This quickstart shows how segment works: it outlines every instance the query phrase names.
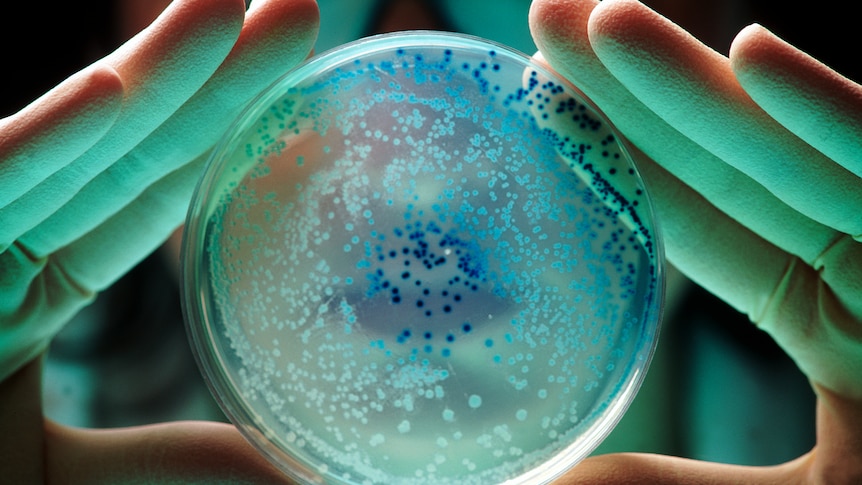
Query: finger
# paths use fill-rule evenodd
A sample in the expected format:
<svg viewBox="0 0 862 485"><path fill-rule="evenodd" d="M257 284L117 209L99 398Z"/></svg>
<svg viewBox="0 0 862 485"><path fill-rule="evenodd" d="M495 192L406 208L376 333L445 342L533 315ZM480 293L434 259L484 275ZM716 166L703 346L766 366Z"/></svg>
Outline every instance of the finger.
<svg viewBox="0 0 862 485"><path fill-rule="evenodd" d="M738 310L749 315L753 321L759 321L770 302L770 290L778 285L792 260L791 256L733 220L710 204L707 200L634 148L632 152L648 187L664 242L668 259L695 282L721 297Z"/></svg>
<svg viewBox="0 0 862 485"><path fill-rule="evenodd" d="M123 81L124 91L123 105L111 129L83 155L58 170L37 186L0 210L0 218L3 222L0 247L8 246L16 238L46 218L69 200L84 184L126 153L155 129L208 79L224 58L237 38L244 14L244 3L239 0L187 0L174 3L149 27L101 61L115 70Z"/></svg>
<svg viewBox="0 0 862 485"><path fill-rule="evenodd" d="M244 5L242 1L232 0L186 0L179 2L174 2L146 29L127 42L103 60L113 66L123 79L129 93L123 110L124 118L140 127L149 128L135 138L142 138L187 100L211 75L224 59L239 35L244 16Z"/></svg>
<svg viewBox="0 0 862 485"><path fill-rule="evenodd" d="M96 293L110 284L158 247L170 234L170 227L177 227L184 216L192 190L205 160L202 156L197 161L190 163L156 183L125 209L80 239L48 257L36 257L17 242L0 255L0 329L6 338L0 339L0 380L43 351L54 336L71 317L95 298Z"/></svg>
<svg viewBox="0 0 862 485"><path fill-rule="evenodd" d="M159 247L182 222L186 214L193 190L207 159L203 155L196 160L181 167L150 186L137 198L120 211L86 234L53 254L51 258L77 286L89 291L101 291Z"/></svg>
<svg viewBox="0 0 862 485"><path fill-rule="evenodd" d="M789 132L754 103L737 82L727 59L699 42L686 32L635 0L608 0L594 9L589 22L590 42L597 55L613 74L642 102L681 133L731 165L746 173L796 210L826 225L849 234L862 234L862 195L858 178Z"/></svg>
<svg viewBox="0 0 862 485"><path fill-rule="evenodd" d="M691 279L744 313L779 344L810 379L847 396L862 397L862 383L858 378L858 371L862 366L862 328L858 322L860 280L842 280L841 275L853 253L836 247L834 258L820 272L755 234L718 210L702 197L634 148L633 154L648 186L664 238L667 258ZM845 286L823 284L830 276ZM854 247L859 247L851 239L845 238Z"/></svg>
<svg viewBox="0 0 862 485"><path fill-rule="evenodd" d="M82 154L106 133L118 115L123 95L123 85L117 73L110 66L96 65L71 77L16 114L0 121L0 188L0 207L5 206L35 186L56 170Z"/></svg>
<svg viewBox="0 0 862 485"><path fill-rule="evenodd" d="M313 45L317 28L317 6L313 0L277 0L265 2L255 2L248 14L238 41L225 61L207 83L175 113L129 153L91 181L65 205L38 226L20 238L35 255L46 255L80 237L122 208L163 175L204 153L221 137L249 100L306 57Z"/></svg>
<svg viewBox="0 0 862 485"><path fill-rule="evenodd" d="M641 102L606 69L593 51L588 38L587 29L589 17L598 2L591 0L535 0L531 11L530 22L536 42L544 56L555 69L584 91L604 112L619 130L642 151L706 198L722 211L774 244L810 263L814 262L824 249L840 236L838 232L801 214L778 199L764 187L677 131Z"/></svg>
<svg viewBox="0 0 862 485"><path fill-rule="evenodd" d="M63 270L47 258L35 258L18 245L14 245L0 255L0 332L4 336L0 341L0 381L4 380L22 366L42 353L65 322L84 306L92 301L95 295L71 282Z"/></svg>
<svg viewBox="0 0 862 485"><path fill-rule="evenodd" d="M840 164L858 175L862 174L862 160L858 155L862 146L862 87L837 73L813 58L793 47L759 25L750 25L738 34L731 47L731 64L738 81L759 106L795 134ZM862 315L862 303L856 295L862 294L862 247L845 234L831 243L813 263L813 267L829 285L837 300L853 315Z"/></svg>
<svg viewBox="0 0 862 485"><path fill-rule="evenodd" d="M714 485L747 483L752 484L795 483L803 464L801 460L774 467L753 467L705 462L676 457L636 453L622 453L589 457L553 483L557 485L565 485L569 484L586 485L594 484L609 485L623 484L628 485L650 485L658 483L667 485L678 484L710 484Z"/></svg>
<svg viewBox="0 0 862 485"><path fill-rule="evenodd" d="M802 139L861 178L862 175L862 86L853 82L811 57L790 45L759 25L750 25L738 34L730 49L731 66L740 84L756 103L780 123Z"/></svg>
<svg viewBox="0 0 862 485"><path fill-rule="evenodd" d="M622 87L613 82L613 78L595 55L588 41L587 24L591 12L598 4L599 0L535 0L531 5L529 20L531 33L544 59L573 82L604 111L616 111L626 103L627 99L619 100L616 95L602 96L603 90L609 87L615 95L620 93Z"/></svg>
<svg viewBox="0 0 862 485"><path fill-rule="evenodd" d="M58 481L64 483L167 483L200 484L224 483L239 484L286 484L293 483L251 446L234 426L224 423L184 421L106 430L73 429L48 421L45 426L46 446L46 476L49 482Z"/></svg>

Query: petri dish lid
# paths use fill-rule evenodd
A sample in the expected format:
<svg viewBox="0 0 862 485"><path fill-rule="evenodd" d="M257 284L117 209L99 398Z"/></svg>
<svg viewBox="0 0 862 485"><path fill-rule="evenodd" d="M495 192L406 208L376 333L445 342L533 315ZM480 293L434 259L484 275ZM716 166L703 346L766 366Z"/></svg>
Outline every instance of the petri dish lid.
<svg viewBox="0 0 862 485"><path fill-rule="evenodd" d="M441 32L410 32L366 38L319 55L286 74L251 103L215 148L191 202L183 244L184 307L191 343L202 372L222 409L253 445L290 477L309 484L544 483L553 480L590 453L616 424L637 392L656 344L664 291L662 246L645 186L619 135L601 113L571 84L525 55L481 38Z"/></svg>

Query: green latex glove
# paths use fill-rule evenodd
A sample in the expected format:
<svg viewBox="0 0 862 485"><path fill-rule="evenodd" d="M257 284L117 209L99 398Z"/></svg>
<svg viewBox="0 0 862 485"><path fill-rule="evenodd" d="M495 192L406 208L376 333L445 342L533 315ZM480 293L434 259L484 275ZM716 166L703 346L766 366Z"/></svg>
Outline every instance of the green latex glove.
<svg viewBox="0 0 862 485"><path fill-rule="evenodd" d="M788 465L763 471L676 460L668 457L616 456L596 459L576 468L570 477L601 477L597 482L689 482L711 476L709 483L768 481L793 476L837 484L862 478L862 439L862 250L862 88L755 24L740 31L726 57L708 48L678 26L634 0L534 0L529 22L542 59L584 91L608 116L629 142L652 196L669 260L688 276L741 311L776 340L811 380L819 396L817 450Z"/></svg>
<svg viewBox="0 0 862 485"><path fill-rule="evenodd" d="M695 281L719 295L774 337L812 380L846 396L862 398L862 250L862 124L862 89L755 25L742 30L734 43L729 59L709 49L681 29L634 0L610 0L592 9L593 1L547 1L534 3L533 28L541 53L552 66L586 92L632 144L654 198L660 225L663 229L668 258ZM571 25L572 9L584 9L590 18L577 28Z"/></svg>
<svg viewBox="0 0 862 485"><path fill-rule="evenodd" d="M192 191L210 149L249 100L310 53L317 31L317 9L313 0L273 0L254 3L246 13L243 0L186 0L173 3L152 25L110 55L77 74L18 113L0 122L0 317L0 382L42 352L68 319L101 291L159 246L182 223Z"/></svg>

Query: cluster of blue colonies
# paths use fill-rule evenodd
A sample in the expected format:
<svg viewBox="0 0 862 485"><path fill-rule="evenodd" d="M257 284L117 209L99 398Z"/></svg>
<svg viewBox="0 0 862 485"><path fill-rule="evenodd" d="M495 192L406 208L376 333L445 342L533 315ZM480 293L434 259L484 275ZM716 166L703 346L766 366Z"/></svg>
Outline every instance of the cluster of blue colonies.
<svg viewBox="0 0 862 485"><path fill-rule="evenodd" d="M301 477L320 477L338 483L498 483L518 477L533 477L544 466L549 477L588 452L592 445L572 446L580 440L595 439L615 402L644 367L658 314L659 271L649 205L635 169L601 116L562 82L504 49L452 38L447 46L413 45L396 37L312 62L261 99L230 146L208 226L206 247L217 326L214 332L242 398L274 447L302 465Z"/></svg>

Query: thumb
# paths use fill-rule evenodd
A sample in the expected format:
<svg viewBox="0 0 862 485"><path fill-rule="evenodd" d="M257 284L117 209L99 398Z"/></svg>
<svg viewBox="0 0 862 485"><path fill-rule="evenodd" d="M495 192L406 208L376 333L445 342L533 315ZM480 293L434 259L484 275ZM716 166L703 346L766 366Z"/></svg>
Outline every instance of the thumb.
<svg viewBox="0 0 862 485"><path fill-rule="evenodd" d="M219 483L242 484L291 484L288 478L271 464L246 441L234 426L224 423L186 421L108 430L76 429L45 421L46 458L46 483L151 483L204 484Z"/></svg>
<svg viewBox="0 0 862 485"><path fill-rule="evenodd" d="M713 485L746 483L753 484L782 483L793 483L799 480L799 471L805 460L801 458L776 467L754 467L714 463L661 455L633 453L622 453L596 456L584 460L557 481L554 485L566 485L570 484L585 485L599 484L604 485L652 485L658 483L667 485L678 484L694 484Z"/></svg>

